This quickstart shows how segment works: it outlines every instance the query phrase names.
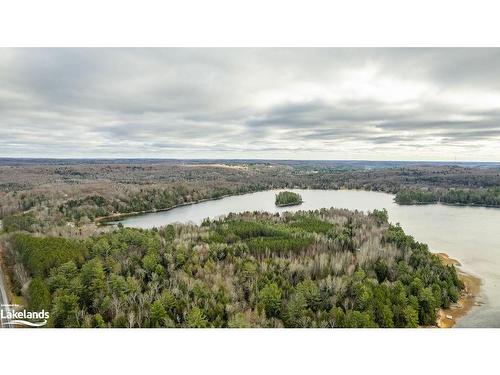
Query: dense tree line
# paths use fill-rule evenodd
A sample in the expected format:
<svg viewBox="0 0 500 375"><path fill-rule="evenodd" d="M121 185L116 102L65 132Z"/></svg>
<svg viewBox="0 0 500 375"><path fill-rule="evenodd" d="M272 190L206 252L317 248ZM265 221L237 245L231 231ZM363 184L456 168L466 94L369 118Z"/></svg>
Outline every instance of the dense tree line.
<svg viewBox="0 0 500 375"><path fill-rule="evenodd" d="M500 207L500 187L495 188L470 190L452 189L444 191L440 190L433 191L413 190L402 190L397 193L395 199L398 204L421 204L442 202L449 204L474 205Z"/></svg>
<svg viewBox="0 0 500 375"><path fill-rule="evenodd" d="M227 164L194 162L189 165L181 162L122 163L112 162L90 163L85 161L68 163L54 161L50 164L31 163L9 166L0 166L0 220L31 210L36 220L29 230L46 233L57 227L61 229L68 224L80 227L91 226L96 218L111 215L167 209L183 204L208 199L216 199L224 196L273 189L309 188L314 189L359 189L400 193L397 201L406 204L439 200L443 202L484 205L498 205L498 187L500 183L500 173L498 168L468 168L452 166L424 166L412 165L388 168L376 167L368 169L322 162L232 162Z"/></svg>
<svg viewBox="0 0 500 375"><path fill-rule="evenodd" d="M302 203L302 198L300 194L288 191L283 191L276 194L275 200L275 204L278 206L282 206L297 205Z"/></svg>
<svg viewBox="0 0 500 375"><path fill-rule="evenodd" d="M261 190L265 187L254 185L235 188L218 187L207 191L194 188L189 188L183 184L179 184L166 189L142 189L119 199L107 199L99 195L95 195L76 200L71 200L59 205L59 211L64 215L67 220L79 222L83 217L91 220L104 217L114 214L125 214L137 212L143 212L169 209L184 204L197 202L209 199L218 199L229 195L242 194Z"/></svg>
<svg viewBox="0 0 500 375"><path fill-rule="evenodd" d="M31 211L27 213L22 213L10 215L4 218L2 222L2 226L3 230L7 232L20 231L33 231L39 223L35 216Z"/></svg>
<svg viewBox="0 0 500 375"><path fill-rule="evenodd" d="M395 197L395 201L399 204L407 205L416 204L424 204L435 203L439 201L439 197L437 193L429 191L417 190L402 190L397 193Z"/></svg>
<svg viewBox="0 0 500 375"><path fill-rule="evenodd" d="M35 236L24 233L12 233L8 239L6 260L16 292L22 294L31 308L47 308L50 312L50 326L59 327L412 327L435 324L437 308L447 307L458 299L462 285L453 266L446 266L422 244L405 234L401 227L387 224L387 212L376 210L368 215L337 209L323 209L317 211L279 214L247 213L214 220L205 220L202 225L178 225L149 230L123 228L82 240Z"/></svg>

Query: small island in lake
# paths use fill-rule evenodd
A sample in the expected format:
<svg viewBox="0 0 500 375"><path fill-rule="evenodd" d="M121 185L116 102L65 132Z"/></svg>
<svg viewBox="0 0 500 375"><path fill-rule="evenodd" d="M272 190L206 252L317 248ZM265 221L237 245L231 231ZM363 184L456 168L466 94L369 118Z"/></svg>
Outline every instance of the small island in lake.
<svg viewBox="0 0 500 375"><path fill-rule="evenodd" d="M284 191L277 194L276 193L276 198L275 202L276 206L280 207L285 206L299 205L303 202L302 199L301 195L293 192L288 191Z"/></svg>

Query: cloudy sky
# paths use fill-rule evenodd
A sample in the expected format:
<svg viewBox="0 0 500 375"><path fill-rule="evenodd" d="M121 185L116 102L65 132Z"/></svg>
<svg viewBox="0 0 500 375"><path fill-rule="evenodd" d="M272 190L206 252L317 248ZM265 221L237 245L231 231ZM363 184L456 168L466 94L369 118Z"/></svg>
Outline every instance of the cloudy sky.
<svg viewBox="0 0 500 375"><path fill-rule="evenodd" d="M111 157L333 159L403 160L455 160L500 161L500 49L0 49L0 157Z"/></svg>

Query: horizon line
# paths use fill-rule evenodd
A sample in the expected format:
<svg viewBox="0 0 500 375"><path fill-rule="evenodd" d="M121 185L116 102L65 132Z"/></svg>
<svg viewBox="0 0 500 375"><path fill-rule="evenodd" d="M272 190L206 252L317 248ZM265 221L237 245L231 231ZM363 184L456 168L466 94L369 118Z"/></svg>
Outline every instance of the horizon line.
<svg viewBox="0 0 500 375"><path fill-rule="evenodd" d="M0 156L0 160L8 159L9 160L156 160L189 161L211 160L230 161L312 161L347 162L391 162L436 163L500 163L500 160L496 161L482 161L476 160L472 161L462 160L416 160L394 159L330 159L293 159L271 158L210 158L208 157L196 158L152 157L39 157L35 156L21 157L16 157Z"/></svg>

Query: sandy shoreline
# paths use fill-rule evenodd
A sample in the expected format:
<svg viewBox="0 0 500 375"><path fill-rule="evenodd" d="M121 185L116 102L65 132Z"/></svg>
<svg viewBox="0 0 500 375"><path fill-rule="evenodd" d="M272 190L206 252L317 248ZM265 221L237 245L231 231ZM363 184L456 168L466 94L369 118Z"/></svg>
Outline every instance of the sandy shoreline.
<svg viewBox="0 0 500 375"><path fill-rule="evenodd" d="M451 328L456 324L457 320L467 314L476 303L476 298L480 292L481 279L475 276L458 269L461 265L457 260L450 258L446 253L437 253L444 265L455 265L457 268L457 272L460 279L464 284L465 288L462 292L459 300L447 309L439 309L436 325L440 328Z"/></svg>

